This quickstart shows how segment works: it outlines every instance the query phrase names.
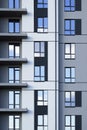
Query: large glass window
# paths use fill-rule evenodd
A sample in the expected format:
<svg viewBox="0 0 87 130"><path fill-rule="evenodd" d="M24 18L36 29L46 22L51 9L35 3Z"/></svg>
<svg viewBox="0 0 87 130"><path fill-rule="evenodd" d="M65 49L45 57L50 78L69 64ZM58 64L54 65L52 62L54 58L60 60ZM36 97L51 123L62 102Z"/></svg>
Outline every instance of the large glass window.
<svg viewBox="0 0 87 130"><path fill-rule="evenodd" d="M65 130L75 130L75 116L71 116L67 115L69 116L65 116Z"/></svg>
<svg viewBox="0 0 87 130"><path fill-rule="evenodd" d="M64 30L64 34L69 35L75 35L75 20L71 19L73 20L68 19L64 21L66 22L65 23L64 28L65 26Z"/></svg>
<svg viewBox="0 0 87 130"><path fill-rule="evenodd" d="M75 82L75 68L73 67L66 67L65 70L65 82Z"/></svg>
<svg viewBox="0 0 87 130"><path fill-rule="evenodd" d="M20 115L9 115L9 130L20 130Z"/></svg>
<svg viewBox="0 0 87 130"><path fill-rule="evenodd" d="M48 0L37 0L37 8L47 8L48 6Z"/></svg>
<svg viewBox="0 0 87 130"><path fill-rule="evenodd" d="M45 57L45 42L35 42L34 45L34 56L37 57Z"/></svg>
<svg viewBox="0 0 87 130"><path fill-rule="evenodd" d="M9 69L9 83L19 83L20 81L20 68L16 67L12 68L11 66Z"/></svg>
<svg viewBox="0 0 87 130"><path fill-rule="evenodd" d="M37 24L38 22L37 27L37 32L47 32L48 30L48 18L46 17L42 18L37 18Z"/></svg>
<svg viewBox="0 0 87 130"><path fill-rule="evenodd" d="M10 109L15 108L19 108L20 106L20 91L9 91L9 108L12 108Z"/></svg>
<svg viewBox="0 0 87 130"><path fill-rule="evenodd" d="M9 0L9 8L19 8L19 4L21 4L19 2L21 1L19 0Z"/></svg>
<svg viewBox="0 0 87 130"><path fill-rule="evenodd" d="M9 31L8 29L9 33L19 33L20 31L20 23L18 19L14 20L12 19L10 20L9 21Z"/></svg>
<svg viewBox="0 0 87 130"><path fill-rule="evenodd" d="M71 43L65 43L65 59L75 59L75 44Z"/></svg>
<svg viewBox="0 0 87 130"><path fill-rule="evenodd" d="M9 58L19 58L20 56L20 48L19 44L13 45L15 44L9 44Z"/></svg>
<svg viewBox="0 0 87 130"><path fill-rule="evenodd" d="M34 69L35 73L34 71L34 80L37 81L45 81L45 66L35 66Z"/></svg>
<svg viewBox="0 0 87 130"><path fill-rule="evenodd" d="M43 91L39 90L41 91L37 91L37 105L40 106L44 106L48 104L48 92L44 90Z"/></svg>
<svg viewBox="0 0 87 130"><path fill-rule="evenodd" d="M64 0L64 10L67 11L75 11L75 0Z"/></svg>
<svg viewBox="0 0 87 130"><path fill-rule="evenodd" d="M38 115L37 118L37 123L38 121L37 126L37 130L47 130L48 126L48 118L47 120L48 116L46 115Z"/></svg>
<svg viewBox="0 0 87 130"><path fill-rule="evenodd" d="M68 107L74 107L75 105L75 92L65 92L65 106Z"/></svg>

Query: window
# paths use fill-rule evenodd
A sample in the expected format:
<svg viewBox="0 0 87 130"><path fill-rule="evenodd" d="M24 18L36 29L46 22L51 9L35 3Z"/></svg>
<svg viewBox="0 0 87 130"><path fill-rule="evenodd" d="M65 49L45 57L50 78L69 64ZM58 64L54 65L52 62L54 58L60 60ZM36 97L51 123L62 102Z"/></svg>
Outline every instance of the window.
<svg viewBox="0 0 87 130"><path fill-rule="evenodd" d="M37 126L37 130L47 130L48 126L48 121L47 120L48 116L46 115L38 115L37 118L37 123L38 121Z"/></svg>
<svg viewBox="0 0 87 130"><path fill-rule="evenodd" d="M20 31L20 23L18 19L14 20L9 20L9 33L19 33Z"/></svg>
<svg viewBox="0 0 87 130"><path fill-rule="evenodd" d="M70 35L75 35L75 20L65 20L65 34Z"/></svg>
<svg viewBox="0 0 87 130"><path fill-rule="evenodd" d="M44 91L39 90L41 91L37 91L37 105L40 106L44 106L48 104L48 92L43 90Z"/></svg>
<svg viewBox="0 0 87 130"><path fill-rule="evenodd" d="M47 8L48 6L48 0L37 0L37 8Z"/></svg>
<svg viewBox="0 0 87 130"><path fill-rule="evenodd" d="M71 106L71 107L75 106L75 92L65 92L65 106L68 106L66 107Z"/></svg>
<svg viewBox="0 0 87 130"><path fill-rule="evenodd" d="M65 19L64 22L64 34L67 35L81 35L81 19Z"/></svg>
<svg viewBox="0 0 87 130"><path fill-rule="evenodd" d="M64 11L70 11L68 12L73 11L81 11L81 0L64 0Z"/></svg>
<svg viewBox="0 0 87 130"><path fill-rule="evenodd" d="M45 81L45 66L35 66L34 69L35 73L34 71L34 80L37 81Z"/></svg>
<svg viewBox="0 0 87 130"><path fill-rule="evenodd" d="M65 82L75 82L75 68L73 67L66 67L65 70Z"/></svg>
<svg viewBox="0 0 87 130"><path fill-rule="evenodd" d="M71 92L67 91L69 92L65 92L65 107L81 107L82 98L81 93L81 91L74 91L76 92L70 91Z"/></svg>
<svg viewBox="0 0 87 130"><path fill-rule="evenodd" d="M19 8L19 0L9 0L9 8Z"/></svg>
<svg viewBox="0 0 87 130"><path fill-rule="evenodd" d="M37 32L47 32L48 30L48 18L46 17L42 18L37 18L38 21L36 22L38 23L37 26Z"/></svg>
<svg viewBox="0 0 87 130"><path fill-rule="evenodd" d="M9 130L14 130L12 129L16 130L20 130L20 115L9 115Z"/></svg>
<svg viewBox="0 0 87 130"><path fill-rule="evenodd" d="M75 11L75 0L65 0L64 10L67 11Z"/></svg>
<svg viewBox="0 0 87 130"><path fill-rule="evenodd" d="M37 57L45 57L45 42L35 42L34 45L34 56Z"/></svg>
<svg viewBox="0 0 87 130"><path fill-rule="evenodd" d="M9 68L9 83L19 83L20 79L20 68L16 67L14 68L10 67L12 68Z"/></svg>
<svg viewBox="0 0 87 130"><path fill-rule="evenodd" d="M75 130L75 116L65 116L65 130Z"/></svg>
<svg viewBox="0 0 87 130"><path fill-rule="evenodd" d="M71 43L65 43L65 59L75 59L75 44Z"/></svg>
<svg viewBox="0 0 87 130"><path fill-rule="evenodd" d="M79 130L77 129L81 130L82 128L81 129L82 125L82 120L81 115L66 115L65 118L65 130L76 130L74 129ZM78 124L79 124L79 125L78 126Z"/></svg>
<svg viewBox="0 0 87 130"><path fill-rule="evenodd" d="M10 44L9 45L9 58L19 58L20 56L20 47L18 43L18 45Z"/></svg>
<svg viewBox="0 0 87 130"><path fill-rule="evenodd" d="M12 108L10 109L15 108L19 108L20 106L20 91L9 91L9 108Z"/></svg>

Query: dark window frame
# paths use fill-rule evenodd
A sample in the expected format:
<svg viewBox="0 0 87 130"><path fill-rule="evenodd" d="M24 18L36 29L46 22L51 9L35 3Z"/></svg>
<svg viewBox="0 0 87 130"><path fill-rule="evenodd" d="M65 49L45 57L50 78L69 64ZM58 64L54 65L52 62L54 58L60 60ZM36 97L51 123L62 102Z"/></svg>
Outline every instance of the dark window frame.
<svg viewBox="0 0 87 130"><path fill-rule="evenodd" d="M16 90L15 91L11 90L10 89L9 93L12 92L13 92L13 103L11 104L9 102L9 110L11 105L11 110L12 109L16 108L20 108L20 93L21 95L20 91ZM19 95L19 103L17 105L16 100L16 95ZM9 96L9 98L10 98L10 97ZM12 107L13 107L14 108L12 108Z"/></svg>
<svg viewBox="0 0 87 130"><path fill-rule="evenodd" d="M76 35L76 29L75 25L76 19L64 19L64 34L67 35L74 35L72 36ZM69 29L66 29L66 21L70 22L69 23ZM74 29L72 29L72 22L74 22ZM67 32L69 33L66 33ZM73 32L73 33L72 34L72 32Z"/></svg>
<svg viewBox="0 0 87 130"><path fill-rule="evenodd" d="M21 72L20 67L9 67L8 70L8 82L11 83L20 83L20 72L20 70ZM9 69L13 69L13 79L11 81L9 78ZM16 71L18 71L19 73L19 80L16 80ZM16 70L16 69L17 69L18 70Z"/></svg>
<svg viewBox="0 0 87 130"><path fill-rule="evenodd" d="M76 69L75 67L66 67L64 68L65 70L65 83L75 83L76 77L76 72L75 72L75 77L72 77L72 69L75 69L75 71L77 70ZM67 73L66 74L66 69L70 69L70 77L66 77ZM69 81L66 81L67 80Z"/></svg>
<svg viewBox="0 0 87 130"><path fill-rule="evenodd" d="M20 58L21 57L20 54L21 54L20 51L20 43L15 43L17 44L13 43L9 43L9 47L11 44L13 47L13 54L15 55L11 56L9 54L11 53L8 53L8 56L10 58ZM16 49L17 45L19 48L19 56L16 56ZM8 52L10 51L8 46Z"/></svg>
<svg viewBox="0 0 87 130"><path fill-rule="evenodd" d="M37 106L47 106L48 104L48 91L46 90L37 90L37 101ZM38 100L38 92L42 92L42 100ZM45 91L47 94L47 100L45 100ZM38 103L42 103L42 105L39 105Z"/></svg>
<svg viewBox="0 0 87 130"><path fill-rule="evenodd" d="M14 7L11 7L12 9L13 8L19 9L20 7L20 0L19 0L18 4L19 2L18 6L19 4L19 7L16 7L16 0L13 0L13 5L12 6ZM8 8L10 8L10 7L9 5L10 3L10 1L8 0Z"/></svg>
<svg viewBox="0 0 87 130"><path fill-rule="evenodd" d="M37 32L40 33L48 33L48 17L38 17L37 20ZM39 19L42 19L42 27L40 27L38 26L39 22ZM45 19L47 19L47 27L45 27Z"/></svg>
<svg viewBox="0 0 87 130"><path fill-rule="evenodd" d="M76 107L76 100L72 101L72 97L73 99L72 94L73 92L75 96L76 95L75 91L66 91L64 93L64 102L65 100L64 104L65 102L65 107ZM68 92L70 95L70 100L68 102L66 99L66 93ZM66 104L70 104L71 105L66 105ZM75 97L74 96L74 98L75 98Z"/></svg>
<svg viewBox="0 0 87 130"><path fill-rule="evenodd" d="M20 19L9 19L8 24L8 31L9 33L20 33ZM10 32L10 28L9 30L10 27L9 24L10 24L11 21L13 24L13 30L14 31ZM19 23L19 31L17 32L16 31L16 23Z"/></svg>
<svg viewBox="0 0 87 130"><path fill-rule="evenodd" d="M34 57L45 57L46 50L45 49L46 42L44 41L35 41L34 43ZM39 45L39 51L35 51L35 44L38 43ZM42 53L41 48L41 44L44 43L44 51ZM37 54L39 56L35 56Z"/></svg>
<svg viewBox="0 0 87 130"><path fill-rule="evenodd" d="M67 0L64 0L64 11L69 12L74 12L75 10L75 0L72 1L74 1L74 5L73 6L71 0L69 1L69 5L67 5L65 4Z"/></svg>
<svg viewBox="0 0 87 130"><path fill-rule="evenodd" d="M37 8L48 8L48 0L46 3L45 0L42 0L42 2L38 2L38 0L37 1Z"/></svg>
<svg viewBox="0 0 87 130"><path fill-rule="evenodd" d="M39 66L34 66L34 79L35 82L44 82L46 77L45 74L45 69L46 69L45 65L37 65ZM38 77L35 73L35 67L39 67L39 74ZM44 67L44 76L41 75L41 67ZM36 78L38 78L38 80L35 79ZM43 79L43 80L42 81L42 79Z"/></svg>
<svg viewBox="0 0 87 130"><path fill-rule="evenodd" d="M65 58L65 60L69 60L70 59L70 60L75 60L76 57L76 44L75 43L66 43L64 44L64 58ZM70 53L66 53L66 45L69 45L70 48ZM74 53L72 53L72 45L74 45L75 52ZM68 57L67 57L68 56ZM67 57L67 58L66 57Z"/></svg>

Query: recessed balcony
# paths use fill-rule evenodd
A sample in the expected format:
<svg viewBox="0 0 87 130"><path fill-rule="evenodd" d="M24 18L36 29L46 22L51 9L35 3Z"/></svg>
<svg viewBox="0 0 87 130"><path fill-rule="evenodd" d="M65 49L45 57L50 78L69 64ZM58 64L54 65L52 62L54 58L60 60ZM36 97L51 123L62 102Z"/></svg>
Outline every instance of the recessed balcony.
<svg viewBox="0 0 87 130"><path fill-rule="evenodd" d="M23 15L27 14L27 9L23 9L19 8L20 9L12 8L14 9L6 8L0 8L0 17L21 17Z"/></svg>
<svg viewBox="0 0 87 130"><path fill-rule="evenodd" d="M0 65L21 65L23 63L27 63L28 62L26 58L0 58Z"/></svg>

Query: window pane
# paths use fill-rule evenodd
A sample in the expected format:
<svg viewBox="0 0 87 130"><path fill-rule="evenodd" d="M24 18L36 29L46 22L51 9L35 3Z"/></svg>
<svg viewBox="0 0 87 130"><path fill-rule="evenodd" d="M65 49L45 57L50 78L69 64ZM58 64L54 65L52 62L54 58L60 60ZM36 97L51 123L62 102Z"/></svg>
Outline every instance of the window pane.
<svg viewBox="0 0 87 130"><path fill-rule="evenodd" d="M9 22L9 32L14 32L14 23L13 22Z"/></svg>
<svg viewBox="0 0 87 130"><path fill-rule="evenodd" d="M71 0L71 6L75 6L75 0Z"/></svg>
<svg viewBox="0 0 87 130"><path fill-rule="evenodd" d="M74 54L75 54L75 44L71 44L71 53Z"/></svg>
<svg viewBox="0 0 87 130"><path fill-rule="evenodd" d="M41 66L41 76L44 76L45 74L45 67L43 66Z"/></svg>
<svg viewBox="0 0 87 130"><path fill-rule="evenodd" d="M38 115L38 125L43 125L43 116L42 115Z"/></svg>
<svg viewBox="0 0 87 130"><path fill-rule="evenodd" d="M70 29L70 20L65 20L65 29L68 30Z"/></svg>
<svg viewBox="0 0 87 130"><path fill-rule="evenodd" d="M71 30L75 30L75 20L71 20Z"/></svg>
<svg viewBox="0 0 87 130"><path fill-rule="evenodd" d="M39 42L35 42L35 52L39 52L40 51Z"/></svg>
<svg viewBox="0 0 87 130"><path fill-rule="evenodd" d="M48 0L44 0L44 3L48 3Z"/></svg>
<svg viewBox="0 0 87 130"><path fill-rule="evenodd" d="M74 101L75 103L75 92L71 92L71 101Z"/></svg>
<svg viewBox="0 0 87 130"><path fill-rule="evenodd" d="M15 119L15 128L17 128L18 130L19 126L19 119Z"/></svg>
<svg viewBox="0 0 87 130"><path fill-rule="evenodd" d="M46 43L42 42L41 43L41 52L44 52L45 50L45 45L44 44Z"/></svg>
<svg viewBox="0 0 87 130"><path fill-rule="evenodd" d="M44 18L44 27L47 28L48 28L48 18Z"/></svg>
<svg viewBox="0 0 87 130"><path fill-rule="evenodd" d="M14 80L14 69L13 68L9 68L9 80Z"/></svg>
<svg viewBox="0 0 87 130"><path fill-rule="evenodd" d="M72 127L65 127L65 130L72 130L70 128Z"/></svg>
<svg viewBox="0 0 87 130"><path fill-rule="evenodd" d="M9 45L9 57L14 57L14 46L13 45Z"/></svg>
<svg viewBox="0 0 87 130"><path fill-rule="evenodd" d="M19 22L15 22L15 32L19 32L20 30L19 24L20 26Z"/></svg>
<svg viewBox="0 0 87 130"><path fill-rule="evenodd" d="M19 71L15 71L15 80L19 80Z"/></svg>
<svg viewBox="0 0 87 130"><path fill-rule="evenodd" d="M13 91L9 91L9 104L13 104L14 102L14 95Z"/></svg>
<svg viewBox="0 0 87 130"><path fill-rule="evenodd" d="M70 101L70 92L65 92L65 101Z"/></svg>
<svg viewBox="0 0 87 130"><path fill-rule="evenodd" d="M48 92L46 91L44 91L44 100L47 101L48 97Z"/></svg>
<svg viewBox="0 0 87 130"><path fill-rule="evenodd" d="M65 124L66 126L70 126L70 116L65 116Z"/></svg>
<svg viewBox="0 0 87 130"><path fill-rule="evenodd" d="M44 115L44 125L47 125L47 115Z"/></svg>
<svg viewBox="0 0 87 130"><path fill-rule="evenodd" d="M13 0L9 0L9 8L14 8L13 5Z"/></svg>
<svg viewBox="0 0 87 130"><path fill-rule="evenodd" d="M38 0L38 3L42 3L44 1L42 0Z"/></svg>
<svg viewBox="0 0 87 130"><path fill-rule="evenodd" d="M43 100L43 91L38 91L38 100Z"/></svg>
<svg viewBox="0 0 87 130"><path fill-rule="evenodd" d="M71 68L71 77L74 78L75 78L75 68Z"/></svg>
<svg viewBox="0 0 87 130"><path fill-rule="evenodd" d="M66 71L66 75L64 76L69 77L70 77L70 68L66 68L65 71Z"/></svg>
<svg viewBox="0 0 87 130"><path fill-rule="evenodd" d="M15 94L15 103L18 104L19 104L19 94Z"/></svg>
<svg viewBox="0 0 87 130"><path fill-rule="evenodd" d="M70 6L70 0L65 0L65 6Z"/></svg>
<svg viewBox="0 0 87 130"><path fill-rule="evenodd" d="M37 126L38 130L43 130L43 126L38 126L38 128Z"/></svg>
<svg viewBox="0 0 87 130"><path fill-rule="evenodd" d="M71 116L71 126L75 126L75 116Z"/></svg>
<svg viewBox="0 0 87 130"><path fill-rule="evenodd" d="M70 53L70 44L65 44L65 53Z"/></svg>
<svg viewBox="0 0 87 130"><path fill-rule="evenodd" d="M39 67L35 67L35 76L39 76L40 74L40 68Z"/></svg>
<svg viewBox="0 0 87 130"><path fill-rule="evenodd" d="M14 128L13 121L13 116L9 116L9 128Z"/></svg>
<svg viewBox="0 0 87 130"><path fill-rule="evenodd" d="M19 0L15 0L15 8L19 8Z"/></svg>
<svg viewBox="0 0 87 130"><path fill-rule="evenodd" d="M19 46L15 46L15 56L18 57L20 56L20 50Z"/></svg>
<svg viewBox="0 0 87 130"><path fill-rule="evenodd" d="M38 27L43 27L43 19L42 18L38 18Z"/></svg>

